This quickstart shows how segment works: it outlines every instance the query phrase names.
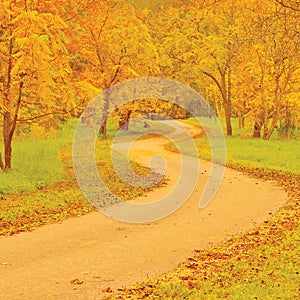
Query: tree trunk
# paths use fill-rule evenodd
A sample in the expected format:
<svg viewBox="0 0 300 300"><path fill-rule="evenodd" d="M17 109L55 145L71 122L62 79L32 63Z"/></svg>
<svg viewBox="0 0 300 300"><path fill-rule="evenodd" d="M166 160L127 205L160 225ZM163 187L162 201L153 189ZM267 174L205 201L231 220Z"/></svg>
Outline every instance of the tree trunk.
<svg viewBox="0 0 300 300"><path fill-rule="evenodd" d="M222 102L225 114L226 124L227 136L232 136L231 114L231 90L232 86L231 77L231 70L229 66L227 70L228 71L227 83L226 80L226 70L224 71L223 71L219 68L218 68L220 76L220 80L219 80L212 74L208 72L204 71L202 71L203 74L208 76L209 77L214 81L218 88L221 94L222 98Z"/></svg>
<svg viewBox="0 0 300 300"><path fill-rule="evenodd" d="M7 170L11 169L11 165L12 149L12 137L10 125L11 121L10 120L10 113L5 113L4 118L3 130L4 144L4 169Z"/></svg>
<svg viewBox="0 0 300 300"><path fill-rule="evenodd" d="M239 117L239 128L241 129L245 128L245 117Z"/></svg>
<svg viewBox="0 0 300 300"><path fill-rule="evenodd" d="M267 136L269 131L268 125L268 121L266 120L264 121L263 130L263 139L266 139Z"/></svg>
<svg viewBox="0 0 300 300"><path fill-rule="evenodd" d="M266 133L265 135L264 133L264 140L270 140L271 137L277 125L278 120L277 117L274 117L270 128L269 129Z"/></svg>
<svg viewBox="0 0 300 300"><path fill-rule="evenodd" d="M10 170L11 168L12 149L11 143L12 145L12 140L9 138L6 142L4 146L5 148L5 165L4 169L6 170Z"/></svg>
<svg viewBox="0 0 300 300"><path fill-rule="evenodd" d="M105 139L107 136L107 118L105 118L103 122L101 127L100 128L99 133L104 136Z"/></svg>
<svg viewBox="0 0 300 300"><path fill-rule="evenodd" d="M228 136L232 136L232 132L231 117L231 105L227 104L229 103L224 103L224 107L226 123L227 135Z"/></svg>
<svg viewBox="0 0 300 300"><path fill-rule="evenodd" d="M260 138L261 136L261 125L256 121L255 120L253 135L254 138Z"/></svg>
<svg viewBox="0 0 300 300"><path fill-rule="evenodd" d="M108 90L107 90L105 94L103 106L103 110L102 125L100 128L99 133L103 135L105 139L106 137L107 139L107 122L109 107L110 96Z"/></svg>
<svg viewBox="0 0 300 300"><path fill-rule="evenodd" d="M11 169L11 159L12 149L11 145L13 134L14 134L15 124L12 124L12 119L10 111L11 107L10 95L11 85L11 79L12 75L11 75L13 67L13 60L12 56L13 52L13 41L12 26L10 26L9 52L9 56L7 68L7 81L5 87L4 95L3 100L4 107L6 110L3 116L3 129L4 151L4 170ZM10 12L10 22L12 22L12 15ZM10 4L10 10L12 10L12 1ZM20 99L20 89L19 92L19 97L18 102ZM19 106L16 110L18 111ZM22 84L20 87L22 88Z"/></svg>
<svg viewBox="0 0 300 300"><path fill-rule="evenodd" d="M4 163L3 162L1 152L0 154L0 169L2 169L3 171L4 167Z"/></svg>
<svg viewBox="0 0 300 300"><path fill-rule="evenodd" d="M12 140L11 131L11 116L10 112L6 112L4 113L3 122L3 130L4 150L4 169L6 170L11 169L11 157L12 149L11 144Z"/></svg>
<svg viewBox="0 0 300 300"><path fill-rule="evenodd" d="M127 131L129 129L129 125L130 117L132 113L132 110L129 110L124 117L120 122L119 120L119 129Z"/></svg>
<svg viewBox="0 0 300 300"><path fill-rule="evenodd" d="M12 149L12 142L14 134L16 129L17 123L17 119L20 107L22 97L22 93L23 83L21 80L19 87L19 90L17 102L14 114L12 114L8 111L4 113L3 120L3 128L4 150L4 170L8 170L11 169ZM6 107L9 107L10 102L7 93L5 101ZM1 161L0 165L3 165L3 162Z"/></svg>
<svg viewBox="0 0 300 300"><path fill-rule="evenodd" d="M13 133L11 127L11 116L9 112L7 112L4 115L3 124L3 128L4 148L4 170L8 170L11 169L12 146L12 141Z"/></svg>
<svg viewBox="0 0 300 300"><path fill-rule="evenodd" d="M230 64L228 68L227 87L227 99L223 99L225 100L224 103L225 114L227 131L227 136L232 136L232 132L231 117L231 104L232 90L231 73L231 69ZM224 91L224 92L226 96L226 87Z"/></svg>

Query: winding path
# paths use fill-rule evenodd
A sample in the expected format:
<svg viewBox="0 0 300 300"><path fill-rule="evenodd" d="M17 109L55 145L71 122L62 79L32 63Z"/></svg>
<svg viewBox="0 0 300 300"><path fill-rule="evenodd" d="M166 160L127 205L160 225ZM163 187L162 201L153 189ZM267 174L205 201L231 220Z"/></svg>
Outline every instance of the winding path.
<svg viewBox="0 0 300 300"><path fill-rule="evenodd" d="M0 237L0 299L102 299L105 294L101 291L109 287L113 290L122 287L132 285L140 281L160 275L174 268L181 262L192 255L192 250L204 248L252 228L270 217L287 199L286 193L271 182L265 182L254 179L234 170L226 169L224 181L214 200L204 209L198 210L198 202L208 177L210 162L201 161L201 173L196 187L186 204L169 217L150 224L130 224L114 221L98 213L92 213L82 217L67 220L61 223L41 227L32 232L28 232L9 237ZM178 154L167 151L163 145L167 142L163 137L137 141L132 153L139 163L148 163L149 155L158 154L163 155L168 165L167 174L170 180L168 185L155 190L145 197L134 200L139 202L152 201L170 192L176 184L180 168ZM193 127L187 126L193 131Z"/></svg>

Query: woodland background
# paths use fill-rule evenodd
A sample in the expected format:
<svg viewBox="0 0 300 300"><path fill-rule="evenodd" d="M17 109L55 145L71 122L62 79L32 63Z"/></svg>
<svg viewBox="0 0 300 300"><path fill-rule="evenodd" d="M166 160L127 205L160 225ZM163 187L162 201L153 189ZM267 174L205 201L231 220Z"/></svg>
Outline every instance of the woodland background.
<svg viewBox="0 0 300 300"><path fill-rule="evenodd" d="M254 137L269 140L276 129L282 138L292 138L295 131L299 126L300 100L299 96L300 36L300 6L298 1L286 0L270 0L266 1L250 0L189 0L185 1L111 0L91 1L71 0L46 1L36 0L3 0L0 4L0 108L3 149L0 159L0 169L11 169L12 139L30 133L41 137L57 129L70 117L78 117L90 101L101 91L119 82L137 77L156 76L171 78L184 83L196 90L213 106L218 116L225 118L227 135L232 135L231 118L238 118L240 128L250 123ZM132 103L117 112L121 124L136 113L153 112L152 104ZM182 111L161 102L156 111L171 111L174 117L183 117ZM102 133L106 136L106 129L102 127Z"/></svg>

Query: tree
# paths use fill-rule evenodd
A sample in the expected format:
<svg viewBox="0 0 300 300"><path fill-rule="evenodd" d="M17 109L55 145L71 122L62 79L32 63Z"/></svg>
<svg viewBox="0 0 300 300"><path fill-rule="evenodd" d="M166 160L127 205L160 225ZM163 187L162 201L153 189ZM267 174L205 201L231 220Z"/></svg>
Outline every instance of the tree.
<svg viewBox="0 0 300 300"><path fill-rule="evenodd" d="M146 26L136 16L134 9L123 1L105 0L100 3L96 2L90 6L78 17L78 21L83 31L80 37L80 49L77 54L79 58L85 60L87 66L84 71L84 77L90 84L99 89L106 89L119 82L127 79L145 76L157 73L157 54ZM103 108L103 117L104 123L99 132L106 137L106 120L108 116L109 105L113 105L108 97L104 99Z"/></svg>
<svg viewBox="0 0 300 300"><path fill-rule="evenodd" d="M222 105L226 120L227 134L232 135L231 117L232 109L232 101L235 97L232 92L232 88L236 76L235 71L240 50L243 46L243 40L241 37L242 28L239 22L239 18L242 10L243 2L233 1L222 1L218 4L213 1L193 1L182 4L180 8L172 7L165 12L159 12L153 16L153 20L150 24L157 47L160 59L160 68L163 75L176 79L182 82L198 86L203 90L207 91L206 95L215 95L215 90L217 89L222 100ZM217 99L213 106L217 108L219 102ZM208 90L212 87L212 91Z"/></svg>
<svg viewBox="0 0 300 300"><path fill-rule="evenodd" d="M64 113L65 109L60 108L67 102L67 98L62 98L60 92L64 90L66 85L66 79L70 73L70 69L68 65L66 45L68 39L65 33L67 26L63 20L57 15L47 12L39 12L38 7L38 2L31 2L30 6L24 1L5 0L0 3L0 17L1 21L0 34L0 79L1 83L0 90L1 99L0 110L3 120L4 163L0 154L0 167L6 170L11 169L12 149L12 142L18 124L30 122L55 114L59 111Z"/></svg>
<svg viewBox="0 0 300 300"><path fill-rule="evenodd" d="M248 101L254 121L254 131L253 136L258 138L262 135L265 140L270 139L279 121L287 116L289 111L296 105L297 97L295 92L299 86L299 57L300 36L298 30L299 22L294 12L288 11L283 7L269 3L258 2L254 1L251 6L252 11L247 26L247 35L250 37L248 46L243 52L243 56L246 62L240 65L239 70L247 78L248 90Z"/></svg>
<svg viewBox="0 0 300 300"><path fill-rule="evenodd" d="M233 108L233 102L237 99L238 95L234 93L235 91L233 87L236 85L238 76L237 71L237 67L240 62L240 51L244 48L245 39L243 35L244 31L241 25L244 20L242 10L243 12L244 1L223 1L210 7L206 7L204 11L205 13L204 22L200 17L196 18L191 22L195 23L199 38L200 45L202 46L203 52L200 64L202 73L213 81L221 96L226 123L226 127L227 135L232 135L232 130L231 119Z"/></svg>

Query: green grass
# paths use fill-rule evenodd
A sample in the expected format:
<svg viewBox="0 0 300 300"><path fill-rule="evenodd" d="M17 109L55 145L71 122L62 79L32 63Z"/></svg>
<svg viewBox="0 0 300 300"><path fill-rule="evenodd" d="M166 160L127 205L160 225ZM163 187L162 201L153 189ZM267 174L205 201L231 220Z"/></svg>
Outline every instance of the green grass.
<svg viewBox="0 0 300 300"><path fill-rule="evenodd" d="M13 150L12 163L12 170L5 172L0 172L0 196L19 193L22 192L30 192L41 189L49 185L68 180L59 156L59 149L72 142L72 134L76 120L73 119L69 121L57 135L50 137L37 139L29 136L28 138L14 141L12 146Z"/></svg>
<svg viewBox="0 0 300 300"><path fill-rule="evenodd" d="M0 235L9 235L30 229L43 224L51 223L75 216L79 216L95 210L93 206L85 199L76 183L72 166L72 140L77 120L72 119L55 137L44 139L38 139L28 138L14 143L13 170L6 172L0 172ZM125 200L129 200L144 194L151 189L133 187L123 182L113 170L109 148L112 142L112 137L116 132L116 126L114 122L108 122L108 140L98 140L96 144L96 162L102 178L109 188L111 192ZM137 174L144 175L149 174L149 169L132 162L131 166ZM137 124L131 128L130 134L136 133L139 129ZM164 184L165 178L156 185ZM157 125L152 124L152 128Z"/></svg>
<svg viewBox="0 0 300 300"><path fill-rule="evenodd" d="M57 141L54 139L49 139L44 141L34 140L28 140L14 143L13 147L14 149L12 162L13 166L12 170L4 173L0 171L0 193L5 194L9 194L24 191L33 191L55 183L59 181L63 181L65 178L64 170L59 159Z"/></svg>
<svg viewBox="0 0 300 300"><path fill-rule="evenodd" d="M21 140L17 140L13 142L13 149L12 170L5 172L0 172L0 197L5 195L14 194L22 192L32 192L60 182L69 182L71 174L67 174L61 160L60 154L62 149L68 147L71 154L71 145L75 128L78 119L70 119L56 135L46 138L37 139L30 136ZM143 133L148 132L138 122L134 122L130 127L128 132L122 134L131 135L138 132ZM114 120L109 119L107 130L108 140L115 136L117 129L117 125ZM163 126L152 122L150 130L157 130L162 132L166 131ZM0 141L0 146L2 146Z"/></svg>
<svg viewBox="0 0 300 300"><path fill-rule="evenodd" d="M242 130L234 127L234 135L231 137L226 137L226 144L227 164L230 166L242 166L252 168L259 168L267 170L274 170L284 172L291 172L295 174L300 174L300 140L284 140L274 139L267 141L261 139L247 138L243 138L244 133L251 130L246 128ZM208 140L206 136L194 139L198 149L199 157L208 160L211 158L211 152ZM185 141L177 143L182 147L184 153L191 156L191 151L187 148L184 147ZM178 151L174 145L169 144L165 147L172 151ZM198 125L198 122L192 119L185 121L191 124ZM221 118L221 124L224 129L225 124L223 120ZM233 120L233 124L237 126L237 120Z"/></svg>

